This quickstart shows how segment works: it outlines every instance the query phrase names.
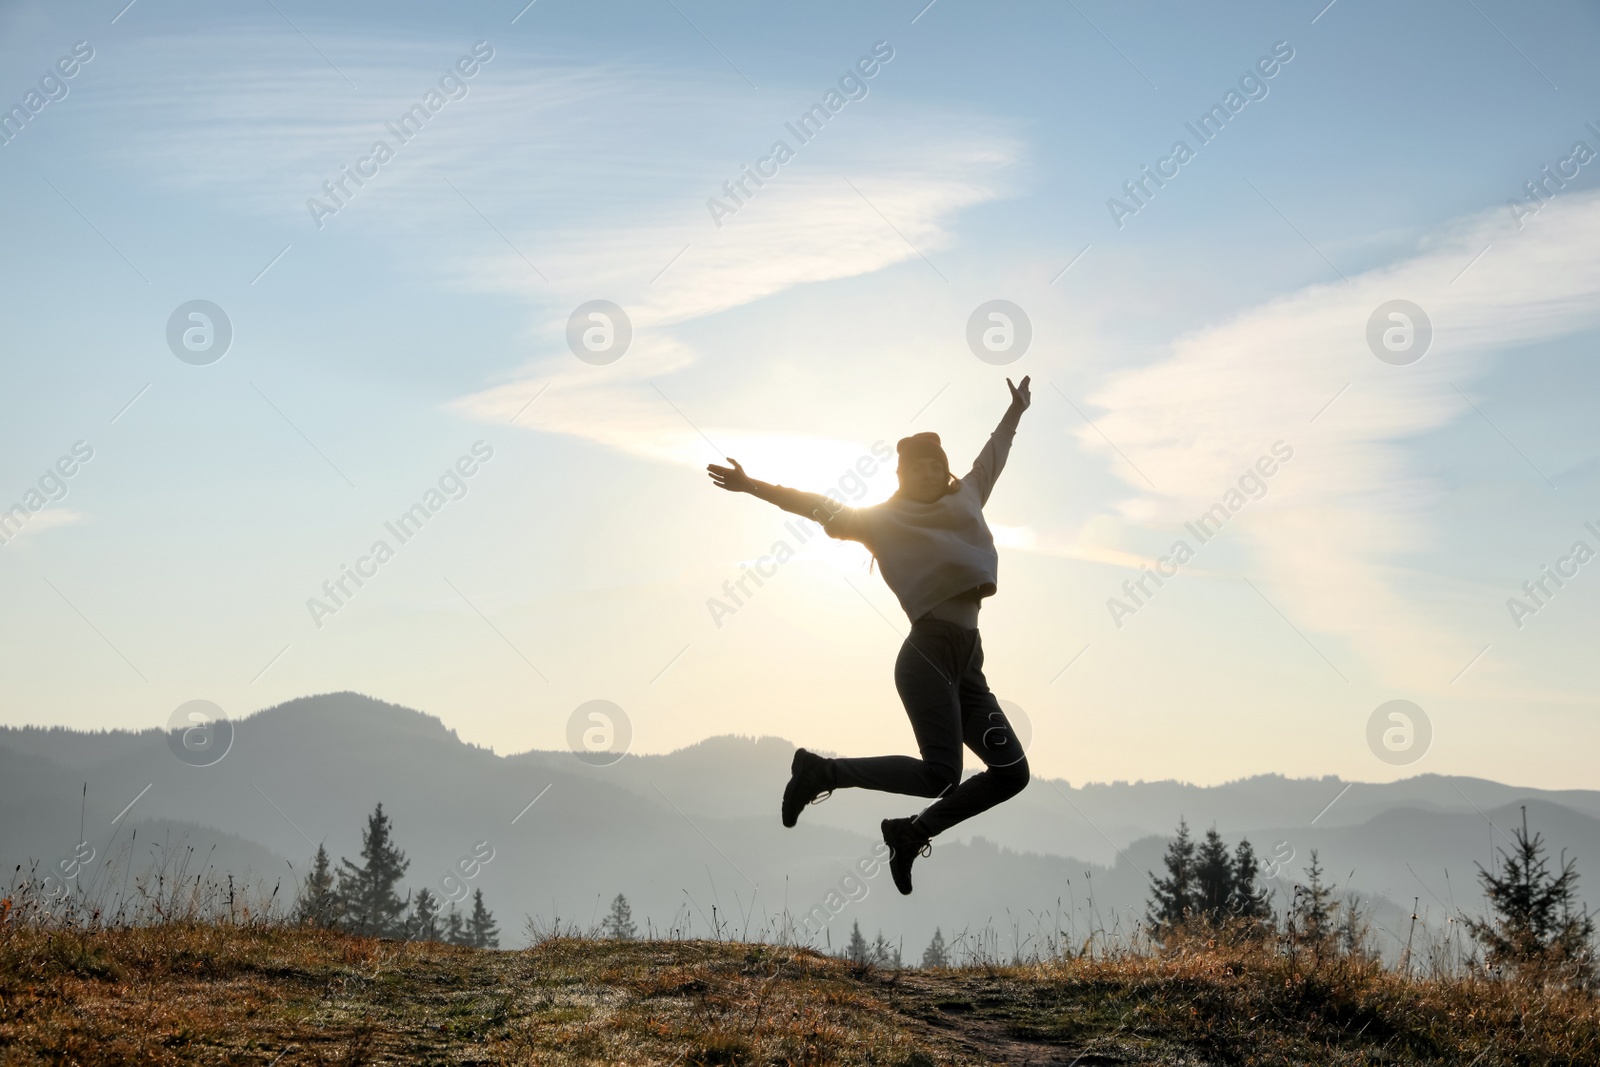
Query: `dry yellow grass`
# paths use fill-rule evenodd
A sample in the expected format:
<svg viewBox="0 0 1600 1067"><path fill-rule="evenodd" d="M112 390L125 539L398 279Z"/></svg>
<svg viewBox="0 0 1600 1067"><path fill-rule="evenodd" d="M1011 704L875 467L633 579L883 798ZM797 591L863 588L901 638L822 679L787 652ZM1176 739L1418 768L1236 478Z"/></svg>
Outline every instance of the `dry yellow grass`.
<svg viewBox="0 0 1600 1067"><path fill-rule="evenodd" d="M485 952L441 945L384 941L314 930L193 923L81 932L0 922L0 1064L43 1064L454 1064L651 1065L770 1064L929 1067L935 1064L1406 1064L1517 1065L1600 1064L1600 1008L1592 997L1479 979L1411 980L1362 961L1290 959L1256 945L1196 947L1172 954L1071 960L1026 966L890 972L857 967L804 949L722 942L618 942L554 937L527 951Z"/></svg>

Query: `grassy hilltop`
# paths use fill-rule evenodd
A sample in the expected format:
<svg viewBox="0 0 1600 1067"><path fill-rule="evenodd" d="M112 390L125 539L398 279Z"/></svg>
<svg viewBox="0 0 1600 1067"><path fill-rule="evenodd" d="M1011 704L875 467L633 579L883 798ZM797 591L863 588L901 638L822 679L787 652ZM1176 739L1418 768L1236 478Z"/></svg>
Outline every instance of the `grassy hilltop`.
<svg viewBox="0 0 1600 1067"><path fill-rule="evenodd" d="M0 920L0 1064L283 1064L817 1065L1136 1064L1600 1064L1600 1006L1592 997L1479 978L1411 979L1349 957L1284 956L1267 947L1196 945L1171 954L1077 958L1030 965L896 971L857 966L806 949L719 941L616 941L558 937L517 952L481 951L438 944L390 941L295 927L188 923L83 932Z"/></svg>

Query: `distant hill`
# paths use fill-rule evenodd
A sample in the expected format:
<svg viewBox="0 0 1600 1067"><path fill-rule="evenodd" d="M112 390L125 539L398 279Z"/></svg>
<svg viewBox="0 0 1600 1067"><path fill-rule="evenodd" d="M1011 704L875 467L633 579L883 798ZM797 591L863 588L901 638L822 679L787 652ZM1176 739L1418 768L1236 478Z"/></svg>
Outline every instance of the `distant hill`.
<svg viewBox="0 0 1600 1067"><path fill-rule="evenodd" d="M232 749L213 767L191 767L172 754L162 731L91 733L35 728L0 728L0 858L8 871L33 859L46 867L72 855L80 824L101 865L136 838L139 857L154 844L195 847L219 869L291 890L319 842L335 857L358 855L364 818L381 800L411 861L406 885L459 892L462 882L446 880L453 863L486 841L494 856L466 888L481 887L513 944L527 916L590 923L619 891L627 895L641 928L723 929L753 937L821 904L826 917L830 890L842 907L818 944L836 942L854 919L919 953L936 924L948 934L987 929L1001 944L1061 930L1079 940L1093 929L1130 929L1143 913L1147 880L1181 815L1198 835L1214 823L1230 844L1248 835L1263 860L1285 859L1281 898L1314 847L1332 878L1376 899L1375 920L1400 940L1416 897L1436 923L1453 904L1477 910L1476 862L1488 863L1523 805L1554 850L1578 856L1586 899L1600 903L1600 792L1516 787L1479 779L1426 775L1390 784L1261 776L1207 788L1166 781L1072 785L1036 777L1021 797L942 838L916 868L917 893L902 899L883 872L861 883L851 881L852 864L872 855L879 818L917 811L919 800L847 790L808 810L795 830L782 829L776 809L794 745L777 738L715 737L667 755L627 756L612 766L592 767L564 750L503 756L463 742L436 717L348 692L292 700L237 721Z"/></svg>

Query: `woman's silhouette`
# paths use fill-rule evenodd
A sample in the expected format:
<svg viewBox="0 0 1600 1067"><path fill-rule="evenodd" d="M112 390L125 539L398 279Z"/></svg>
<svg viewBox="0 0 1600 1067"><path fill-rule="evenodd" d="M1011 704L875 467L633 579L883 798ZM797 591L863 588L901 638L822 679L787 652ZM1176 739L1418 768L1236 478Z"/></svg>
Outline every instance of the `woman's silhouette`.
<svg viewBox="0 0 1600 1067"><path fill-rule="evenodd" d="M982 599L996 592L997 552L981 511L1005 463L1020 416L1031 402L1028 376L1011 388L1012 403L964 479L953 478L937 434L923 432L898 441L898 491L882 504L851 508L827 497L754 480L729 456L732 467L707 466L713 482L725 490L750 494L790 512L817 520L831 537L860 541L876 558L884 579L913 623L895 664L895 684L911 721L921 757L891 756L827 759L801 748L796 751L782 804L783 825L793 827L802 808L841 787L857 787L938 799L915 817L882 820L883 837L891 851L890 870L900 893L911 893L910 867L917 854L928 855L930 837L1019 793L1030 777L1022 747L982 674L983 654L976 623ZM987 769L962 782L963 743L977 754Z"/></svg>

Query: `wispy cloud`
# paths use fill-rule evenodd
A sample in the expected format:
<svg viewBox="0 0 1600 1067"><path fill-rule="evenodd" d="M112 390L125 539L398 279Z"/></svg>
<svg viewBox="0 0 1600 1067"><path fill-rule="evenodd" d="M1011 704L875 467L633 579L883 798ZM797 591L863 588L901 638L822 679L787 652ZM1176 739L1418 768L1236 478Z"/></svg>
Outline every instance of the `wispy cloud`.
<svg viewBox="0 0 1600 1067"><path fill-rule="evenodd" d="M670 384L656 384L695 362L695 353L663 329L651 329L637 335L627 358L602 368L581 364L568 353L528 367L528 377L491 387L454 401L452 408L475 420L582 438L643 459L698 468L732 455L761 472L764 478L823 489L854 466L863 454L863 444L816 435L764 430L745 420L702 410L703 397L693 404L674 396Z"/></svg>
<svg viewBox="0 0 1600 1067"><path fill-rule="evenodd" d="M905 103L895 97L887 69L870 93L803 146L783 125L807 106L820 87L768 85L761 94L730 94L706 73L623 56L585 62L569 53L501 47L410 143L401 146L385 126L421 98L469 45L322 30L318 41L363 90L353 93L296 37L279 31L149 38L129 58L128 90L84 102L102 113L106 151L153 186L182 189L283 219L289 232L316 233L306 202L383 138L397 151L326 225L409 246L411 253L474 291L519 292L546 309L536 324L542 331L557 310L600 294L629 306L638 325L679 322L750 302L794 285L858 275L946 247L953 213L1003 194L1024 150L1010 122L972 111ZM717 227L705 201L782 137L797 154L748 204ZM183 61L194 54L232 56L226 67ZM485 226L485 220L517 247L515 252ZM550 279L528 270L523 255Z"/></svg>
<svg viewBox="0 0 1600 1067"><path fill-rule="evenodd" d="M460 398L452 406L473 418L586 438L637 456L698 465L712 458L705 439L777 457L799 449L771 431L725 419L694 429L651 385L694 364L695 352L669 329L809 284L856 277L936 255L951 246L961 211L1008 194L1024 159L1023 143L1007 120L947 106L907 105L894 94L889 67L868 94L802 147L784 127L823 87L764 85L761 95L737 94L704 73L621 56L588 63L553 51L536 55L506 46L469 83L469 96L450 103L327 224L387 243L460 290L518 296L526 305L530 360L511 380ZM130 61L142 65L131 93L95 102L128 134L112 140L111 151L150 182L229 200L316 236L304 201L383 135L385 124L429 88L458 51L414 39L340 35L324 28L317 39L363 91L354 94L295 38L271 30L240 39L154 38ZM606 369L581 365L564 349L566 319L575 305L599 297L624 306L637 332L626 359ZM742 164L759 158L782 136L798 155L719 228L705 203ZM207 44L237 56L226 70L177 62ZM853 460L860 446L808 438L825 462ZM724 389L699 390L703 403L736 409Z"/></svg>
<svg viewBox="0 0 1600 1067"><path fill-rule="evenodd" d="M941 157L940 164L911 169L898 160L856 160L855 184L871 190L870 206L847 183L850 168L830 167L775 183L720 229L712 227L708 212L674 210L664 218L637 218L622 224L568 229L541 236L540 246L564 276L625 303L638 325L670 325L740 306L798 285L863 275L947 248L952 240L951 224L958 211L998 197L1003 164L992 160L951 158L952 145L922 145L913 154ZM508 252L464 264L463 271L471 287L493 291L522 291L538 296L538 285ZM887 225L874 206L894 222Z"/></svg>
<svg viewBox="0 0 1600 1067"><path fill-rule="evenodd" d="M1176 525L1210 507L1276 439L1290 443L1296 456L1274 476L1268 495L1234 519L1232 530L1252 547L1269 588L1298 625L1341 637L1382 681L1443 688L1481 640L1465 635L1439 606L1416 603L1404 592L1406 573L1398 558L1438 542L1432 512L1440 491L1418 468L1406 440L1475 415L1459 390L1508 349L1600 325L1600 195L1571 196L1519 233L1502 210L1463 220L1410 258L1341 283L1311 287L1176 340L1168 358L1112 378L1090 397L1105 435L1136 460L1159 490L1123 474L1133 492L1118 508L1128 522L1152 526ZM1399 368L1376 360L1365 340L1367 319L1379 304L1399 297L1423 306L1434 324L1432 347L1420 362ZM1085 447L1106 450L1100 435L1084 430Z"/></svg>
<svg viewBox="0 0 1600 1067"><path fill-rule="evenodd" d="M70 508L48 507L33 514L17 529L7 528L6 545L16 545L38 536L49 530L69 525L75 525L89 521L89 514Z"/></svg>
<svg viewBox="0 0 1600 1067"><path fill-rule="evenodd" d="M917 250L881 221L842 180L799 179L752 204L721 230L666 224L565 235L550 242L555 257L593 281L596 292L611 293L627 308L637 331L627 358L605 369L582 365L564 350L525 369L527 377L464 397L455 403L456 409L484 421L508 421L547 385L551 395L528 407L516 425L588 438L629 453L666 461L700 464L717 457L709 445L779 462L796 450L777 436L737 422L695 427L685 413L676 412L651 382L694 364L695 352L672 335L671 326L733 308L804 284L870 273L917 257ZM950 240L949 221L958 210L994 195L991 189L953 175L879 172L871 177L878 207L895 215L899 229L926 251L944 248ZM536 286L507 255L478 260L467 267L472 284L489 290ZM665 276L649 281L633 268L647 247L659 254L681 240L690 246ZM860 446L810 439L819 463L851 463ZM529 331L533 338L564 337L566 307L560 304L552 310L560 316ZM719 388L705 401L729 408L728 390Z"/></svg>

